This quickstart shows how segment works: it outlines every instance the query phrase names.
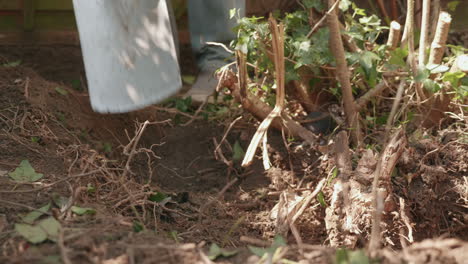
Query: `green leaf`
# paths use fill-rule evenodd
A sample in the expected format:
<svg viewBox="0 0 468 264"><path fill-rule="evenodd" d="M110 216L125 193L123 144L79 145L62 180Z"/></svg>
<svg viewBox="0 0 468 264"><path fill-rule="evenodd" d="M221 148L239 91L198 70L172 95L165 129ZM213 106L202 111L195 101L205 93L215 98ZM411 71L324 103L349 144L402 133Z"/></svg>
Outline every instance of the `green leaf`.
<svg viewBox="0 0 468 264"><path fill-rule="evenodd" d="M325 8L325 6L322 0L303 0L302 2L306 8L314 8L318 11L320 12L324 10Z"/></svg>
<svg viewBox="0 0 468 264"><path fill-rule="evenodd" d="M17 224L19 223L15 224L15 231L28 241L34 244L40 243L46 240L47 238L47 234L42 228L38 226L34 226L27 224Z"/></svg>
<svg viewBox="0 0 468 264"><path fill-rule="evenodd" d="M339 249L336 251L335 258L335 263L338 264L369 264L370 262L369 258L368 258L363 250L351 251L352 250L343 249Z"/></svg>
<svg viewBox="0 0 468 264"><path fill-rule="evenodd" d="M181 76L183 83L190 85L193 85L195 83L196 77L192 75L183 75Z"/></svg>
<svg viewBox="0 0 468 264"><path fill-rule="evenodd" d="M31 165L28 160L22 160L20 164L14 171L9 173L9 175L14 181L19 182L33 182L37 181L43 177L45 175L38 173L36 173L34 169Z"/></svg>
<svg viewBox="0 0 468 264"><path fill-rule="evenodd" d="M351 4L351 1L349 0L341 0L341 2L339 4L339 9L344 12L348 10Z"/></svg>
<svg viewBox="0 0 468 264"><path fill-rule="evenodd" d="M447 3L447 9L452 12L454 12L459 4L460 4L461 1L449 1L451 2Z"/></svg>
<svg viewBox="0 0 468 264"><path fill-rule="evenodd" d="M238 251L236 250L231 251L220 248L217 244L213 243L210 247L208 254L208 258L213 261L219 257L226 257L226 258L234 255L238 253Z"/></svg>
<svg viewBox="0 0 468 264"><path fill-rule="evenodd" d="M20 65L21 64L21 60L17 60L17 61L10 62L3 64L2 65L2 66L7 68L16 67Z"/></svg>
<svg viewBox="0 0 468 264"><path fill-rule="evenodd" d="M423 81L423 84L424 88L433 93L440 91L441 89L440 85L436 83L436 82L431 79L427 79Z"/></svg>
<svg viewBox="0 0 468 264"><path fill-rule="evenodd" d="M245 153L238 140L237 139L233 147L233 160L235 161L239 161L243 159L245 155Z"/></svg>
<svg viewBox="0 0 468 264"><path fill-rule="evenodd" d="M449 67L444 65L434 64L428 64L427 66L426 64L426 69L430 71L431 74L434 74L446 72L449 70Z"/></svg>
<svg viewBox="0 0 468 264"><path fill-rule="evenodd" d="M326 208L328 206L325 200L323 192L319 192L317 196L317 199L322 207Z"/></svg>
<svg viewBox="0 0 468 264"><path fill-rule="evenodd" d="M67 207L69 200L67 197L64 197L54 193L52 198L55 205L61 209Z"/></svg>
<svg viewBox="0 0 468 264"><path fill-rule="evenodd" d="M61 87L57 87L56 86L55 91L61 95L65 96L68 95L68 91Z"/></svg>
<svg viewBox="0 0 468 264"><path fill-rule="evenodd" d="M82 88L81 81L78 79L74 79L76 80L72 80L70 83L72 88L77 91L81 91L83 90Z"/></svg>
<svg viewBox="0 0 468 264"><path fill-rule="evenodd" d="M259 257L263 257L265 254L269 253L269 250L264 248L261 248L253 246L248 245L248 249L255 255Z"/></svg>
<svg viewBox="0 0 468 264"><path fill-rule="evenodd" d="M230 16L230 19L234 18L234 17L236 13L236 8L231 8L233 9L230 9L229 14L230 12L229 18Z"/></svg>
<svg viewBox="0 0 468 264"><path fill-rule="evenodd" d="M153 202L159 203L163 201L169 197L165 194L161 192L156 192L152 194L151 194L148 199Z"/></svg>
<svg viewBox="0 0 468 264"><path fill-rule="evenodd" d="M360 63L362 67L366 70L366 74L367 73L373 68L375 62L380 60L380 57L376 54L372 52L368 51L366 51L362 53L360 57Z"/></svg>
<svg viewBox="0 0 468 264"><path fill-rule="evenodd" d="M107 142L103 143L103 151L107 153L113 152L112 151L112 144Z"/></svg>
<svg viewBox="0 0 468 264"><path fill-rule="evenodd" d="M443 75L442 80L448 83L449 81L452 86L453 87L458 87L460 79L462 79L465 75L465 73L461 72L447 72Z"/></svg>
<svg viewBox="0 0 468 264"><path fill-rule="evenodd" d="M421 83L428 79L430 75L430 71L424 68L425 69L418 68L418 71L416 76L415 77L415 81Z"/></svg>
<svg viewBox="0 0 468 264"><path fill-rule="evenodd" d="M33 224L36 219L43 215L50 209L51 205L50 203L49 203L44 206L40 208L37 210L31 212L22 217L22 221L28 224Z"/></svg>
<svg viewBox="0 0 468 264"><path fill-rule="evenodd" d="M268 253L272 255L273 255L276 250L280 247L282 247L286 246L286 243L283 237L282 237L278 235L274 238L274 240L270 248L261 248L252 246L248 246L249 250L254 254L260 257Z"/></svg>
<svg viewBox="0 0 468 264"><path fill-rule="evenodd" d="M406 65L405 59L408 54L408 50L407 49L397 48L396 49L390 52L390 57L388 61L388 63L396 65L403 67L407 66Z"/></svg>
<svg viewBox="0 0 468 264"><path fill-rule="evenodd" d="M84 208L76 206L72 206L70 209L72 212L78 215L83 215L87 214L92 215L96 213L96 210L92 208Z"/></svg>
<svg viewBox="0 0 468 264"><path fill-rule="evenodd" d="M144 226L139 222L138 221L134 221L133 224L133 231L136 233L140 232L144 230Z"/></svg>
<svg viewBox="0 0 468 264"><path fill-rule="evenodd" d="M43 231L47 234L47 238L52 241L56 242L58 239L60 227L60 223L53 217L49 217L39 222L37 226L43 229Z"/></svg>

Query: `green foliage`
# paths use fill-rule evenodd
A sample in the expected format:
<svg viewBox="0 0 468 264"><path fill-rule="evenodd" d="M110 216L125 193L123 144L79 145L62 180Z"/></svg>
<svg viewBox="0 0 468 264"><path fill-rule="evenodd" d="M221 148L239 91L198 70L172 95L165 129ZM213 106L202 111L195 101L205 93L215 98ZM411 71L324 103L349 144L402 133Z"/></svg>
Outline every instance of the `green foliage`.
<svg viewBox="0 0 468 264"><path fill-rule="evenodd" d="M43 177L44 175L36 172L29 162L28 160L22 160L20 164L14 171L9 173L9 175L14 181L19 182L33 182L37 181Z"/></svg>
<svg viewBox="0 0 468 264"><path fill-rule="evenodd" d="M7 68L11 68L19 66L22 62L21 60L17 60L17 61L8 62L1 65L3 67Z"/></svg>
<svg viewBox="0 0 468 264"><path fill-rule="evenodd" d="M15 224L15 231L18 233L28 241L34 244L37 244L43 242L48 239L54 242L57 241L60 228L60 223L56 219L52 217L47 218L42 220L35 225L29 224L25 224L19 223Z"/></svg>
<svg viewBox="0 0 468 264"><path fill-rule="evenodd" d="M56 92L63 96L64 96L68 95L68 91L61 87L56 87L55 90Z"/></svg>
<svg viewBox="0 0 468 264"><path fill-rule="evenodd" d="M217 244L213 243L210 247L208 254L208 258L211 260L215 260L220 257L224 257L227 258L233 256L239 252L236 250L229 251L229 250L224 249L220 248Z"/></svg>
<svg viewBox="0 0 468 264"><path fill-rule="evenodd" d="M237 139L233 147L233 155L232 159L235 161L239 161L243 159L245 155L245 152L240 144L240 143Z"/></svg>
<svg viewBox="0 0 468 264"><path fill-rule="evenodd" d="M374 263L367 256L363 250L351 251L352 250L342 249L338 249L336 252L335 259L335 263L338 264L369 264Z"/></svg>
<svg viewBox="0 0 468 264"><path fill-rule="evenodd" d="M284 239L280 236L276 236L274 239L273 244L268 248L261 248L253 246L248 246L249 250L254 254L260 257L262 257L267 254L272 255L276 252L278 248L286 246L286 243Z"/></svg>

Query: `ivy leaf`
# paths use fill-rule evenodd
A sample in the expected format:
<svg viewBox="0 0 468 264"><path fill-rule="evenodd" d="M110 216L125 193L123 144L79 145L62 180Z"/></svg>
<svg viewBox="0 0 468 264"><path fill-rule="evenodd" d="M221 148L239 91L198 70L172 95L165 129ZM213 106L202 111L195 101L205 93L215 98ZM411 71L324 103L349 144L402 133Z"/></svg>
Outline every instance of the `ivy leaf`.
<svg viewBox="0 0 468 264"><path fill-rule="evenodd" d="M243 159L245 155L245 153L238 140L237 139L233 147L233 160L235 161L239 161Z"/></svg>
<svg viewBox="0 0 468 264"><path fill-rule="evenodd" d="M56 242L58 239L60 227L60 223L53 217L49 217L39 222L37 226L43 229L43 231L47 234L47 238L52 241Z"/></svg>
<svg viewBox="0 0 468 264"><path fill-rule="evenodd" d="M42 242L46 240L47 238L47 234L42 228L38 226L34 226L27 224L17 224L19 223L15 224L15 231L28 241L34 244L37 244Z"/></svg>
<svg viewBox="0 0 468 264"><path fill-rule="evenodd" d="M21 60L16 60L18 61L9 62L1 65L4 67L9 68L20 66L19 65L21 64Z"/></svg>
<svg viewBox="0 0 468 264"><path fill-rule="evenodd" d="M424 82L428 79L430 75L430 71L424 68L423 69L419 68L418 67L418 72L416 76L415 77L415 81L420 83Z"/></svg>
<svg viewBox="0 0 468 264"><path fill-rule="evenodd" d="M84 208L76 206L72 206L70 209L72 212L78 215L83 215L87 214L92 215L96 213L96 210L92 208Z"/></svg>
<svg viewBox="0 0 468 264"><path fill-rule="evenodd" d="M230 16L229 16L231 20L235 15L236 13L236 8L232 8L231 10L230 8L229 14L230 12Z"/></svg>
<svg viewBox="0 0 468 264"><path fill-rule="evenodd" d="M426 69L429 70L431 74L434 74L446 72L449 70L449 67L444 65L436 64L428 64L427 66L426 64Z"/></svg>
<svg viewBox="0 0 468 264"><path fill-rule="evenodd" d="M31 165L28 160L22 160L20 164L14 171L9 173L9 175L14 181L19 182L33 182L37 181L43 177L43 174L37 173L36 173L34 169Z"/></svg>
<svg viewBox="0 0 468 264"><path fill-rule="evenodd" d="M451 87L458 87L460 79L462 79L465 75L465 73L463 72L447 72L443 75L442 80L445 82L451 82L449 83L453 86Z"/></svg>
<svg viewBox="0 0 468 264"><path fill-rule="evenodd" d="M68 91L61 87L57 87L56 86L55 91L61 95L65 96L68 95Z"/></svg>
<svg viewBox="0 0 468 264"><path fill-rule="evenodd" d="M35 220L42 216L44 214L50 209L51 205L50 203L49 203L44 206L40 208L37 210L31 212L22 217L22 221L28 224L33 224Z"/></svg>
<svg viewBox="0 0 468 264"><path fill-rule="evenodd" d="M317 196L317 199L322 207L326 208L328 206L325 200L323 192L319 192Z"/></svg>
<svg viewBox="0 0 468 264"><path fill-rule="evenodd" d="M156 192L152 194L151 194L148 199L153 202L160 203L164 201L164 200L168 198L169 197L165 194L161 192Z"/></svg>
<svg viewBox="0 0 468 264"><path fill-rule="evenodd" d="M390 57L388 61L391 64L397 65L403 67L407 66L406 65L405 59L408 54L408 50L407 49L397 48L396 49L390 52Z"/></svg>
<svg viewBox="0 0 468 264"><path fill-rule="evenodd" d="M314 8L318 11L320 12L324 10L325 7L323 1L319 0L303 0L303 3L306 8Z"/></svg>
<svg viewBox="0 0 468 264"><path fill-rule="evenodd" d="M212 244L210 247L208 254L208 258L213 261L219 257L226 257L226 258L234 255L238 253L239 252L235 250L231 251L220 248L217 244Z"/></svg>
<svg viewBox="0 0 468 264"><path fill-rule="evenodd" d="M423 84L424 88L433 93L440 91L441 89L440 85L435 82L431 79L428 78L423 81Z"/></svg>
<svg viewBox="0 0 468 264"><path fill-rule="evenodd" d="M340 10L344 12L348 10L351 4L351 1L347 0L341 0L341 3L340 1L339 6Z"/></svg>
<svg viewBox="0 0 468 264"><path fill-rule="evenodd" d="M459 1L451 1L448 3L447 4L447 9L452 12L454 12L459 4L460 4L461 1L457 0Z"/></svg>
<svg viewBox="0 0 468 264"><path fill-rule="evenodd" d="M248 246L249 250L254 254L260 257L262 257L266 254L268 253L272 255L277 251L276 250L280 247L286 246L286 243L284 239L280 236L276 236L272 245L268 248L261 248L252 246Z"/></svg>

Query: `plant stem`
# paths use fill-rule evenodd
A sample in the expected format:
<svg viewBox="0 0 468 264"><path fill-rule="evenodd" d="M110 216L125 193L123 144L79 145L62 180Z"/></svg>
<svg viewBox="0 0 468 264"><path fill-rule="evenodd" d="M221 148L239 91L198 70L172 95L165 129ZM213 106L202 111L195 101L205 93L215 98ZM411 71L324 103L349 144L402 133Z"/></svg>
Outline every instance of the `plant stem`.
<svg viewBox="0 0 468 264"><path fill-rule="evenodd" d="M429 25L429 21L430 9L431 1L429 0L423 0L422 16L421 27L421 32L419 46L419 66L420 68L424 67L426 58L426 47L428 35Z"/></svg>
<svg viewBox="0 0 468 264"><path fill-rule="evenodd" d="M354 144L360 145L362 139L361 130L359 126L358 113L355 106L350 79L350 72L345 58L345 54L342 40L340 32L340 26L337 14L336 12L330 12L328 15L328 22L330 33L330 48L336 60L336 74L341 86L343 97L343 102L348 125L351 130L351 133L353 137ZM329 9L332 9L336 2L335 0L328 0Z"/></svg>

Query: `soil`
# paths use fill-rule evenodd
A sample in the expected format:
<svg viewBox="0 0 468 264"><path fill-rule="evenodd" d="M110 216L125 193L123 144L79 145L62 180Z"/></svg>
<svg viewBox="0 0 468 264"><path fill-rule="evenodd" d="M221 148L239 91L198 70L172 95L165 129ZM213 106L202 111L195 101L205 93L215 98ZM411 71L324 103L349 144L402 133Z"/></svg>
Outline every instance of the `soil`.
<svg viewBox="0 0 468 264"><path fill-rule="evenodd" d="M94 113L90 107L80 49L76 46L9 46L0 48L0 143L0 263L64 263L67 258L73 263L209 263L206 257L210 244L215 243L223 248L238 249L239 253L232 257L218 259L217 263L256 263L259 259L245 246L272 242L276 232L276 220L272 219L271 212L279 200L281 191L299 189L297 195L313 189L322 178L329 177L334 165L333 158L320 155L300 142L292 142L286 147L280 131L272 131L269 135L269 152L274 168L266 172L258 159L249 169L242 169L236 160L230 167L216 157L213 137L219 142L234 119L241 114L245 117L235 124L220 149L228 160L232 160L237 143L244 151L256 129L256 120L231 106L230 111L219 116L208 112L209 118L198 118L185 127L190 118L165 104L126 114L104 115ZM399 238L385 243L386 247L381 256L383 262L413 261L420 263L462 263L467 251L468 145L457 139L464 133L459 125L449 127L424 137L411 139L392 182L394 192L406 202L415 244L402 250ZM282 258L306 263L327 263L335 258L335 249L329 248L325 220L325 203L329 205L332 185L323 188L324 201L314 200L295 224L306 248L299 249L296 238L290 234L286 236L287 250ZM21 220L20 216L53 200L57 195L73 199L75 206L95 208L96 214L81 216L55 208L50 212L61 222L63 234L58 243L50 241L34 245L18 235L14 228ZM23 160L28 160L36 171L45 175L37 184L16 183L7 176ZM196 70L190 53L186 46L182 51L182 71L187 75L196 75ZM153 122L146 127L132 155L130 143L145 120ZM163 194L165 201L151 202L151 194ZM407 233L406 225L399 222L394 224ZM141 232L136 222L143 222L146 228ZM18 61L18 66L8 67L4 64ZM191 106L188 115L193 115L197 106ZM124 166L131 156L129 167Z"/></svg>

